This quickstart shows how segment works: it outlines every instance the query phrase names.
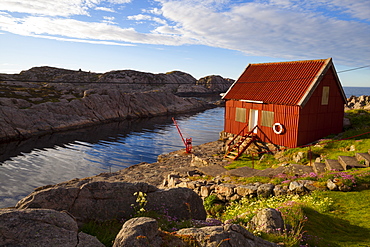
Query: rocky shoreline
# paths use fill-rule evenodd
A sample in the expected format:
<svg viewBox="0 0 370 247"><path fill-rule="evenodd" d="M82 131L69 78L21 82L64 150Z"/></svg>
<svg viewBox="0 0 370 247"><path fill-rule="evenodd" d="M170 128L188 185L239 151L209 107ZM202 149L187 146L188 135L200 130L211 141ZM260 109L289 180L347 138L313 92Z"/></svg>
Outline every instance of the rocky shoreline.
<svg viewBox="0 0 370 247"><path fill-rule="evenodd" d="M181 187L168 188L168 178L173 178L174 174L185 176L197 176L201 177L197 169L200 163L215 164L225 164L225 160L220 155L223 151L223 141L217 141L193 147L193 154L186 153L184 149L159 156L157 162L151 164L141 163L113 173L104 173L88 178L75 179L54 185L49 185L38 188L11 208L0 209L0 236L6 236L0 239L0 245L21 245L33 244L39 246L102 246L97 239L78 230L83 224L92 220L97 221L103 221L115 219L129 219L134 212L132 206L136 200L135 192L144 192L148 202L145 209L164 212L170 217L178 219L192 219L198 222L199 227L182 229L169 235L159 229L157 221L150 218L134 218L126 221L116 238L113 246L145 246L148 240L155 246L189 246L189 242L183 240L184 236L188 239L195 239L200 246L208 247L215 246L228 239L227 244L231 246L258 246L265 247L279 246L255 236L239 225L219 222L212 223L206 220L206 214L201 197L193 189ZM35 232L39 233L37 239L31 237ZM139 237L144 236L145 242Z"/></svg>
<svg viewBox="0 0 370 247"><path fill-rule="evenodd" d="M174 114L202 110L216 106L214 102L210 102L204 99L192 97L181 97L176 95L198 96L203 95L216 94L226 91L233 81L219 76L209 76L197 80L190 75L182 72L176 71L165 74L154 74L128 70L122 71L113 71L102 74L88 72L67 70L48 67L37 67L14 75L0 74L0 142L6 142L25 139L35 135L41 135L69 129L75 129L102 123L119 120Z"/></svg>
<svg viewBox="0 0 370 247"><path fill-rule="evenodd" d="M69 102L50 102L34 105L30 105L25 100L17 99L0 99L2 106L0 109L0 142L25 139L35 135L47 134L59 131L79 128L108 122L134 118L158 116L206 109L216 106L203 101L191 98L182 98L170 93L160 92L128 93L111 90L113 91L107 91L105 95L99 94L90 94L78 100L73 100Z"/></svg>

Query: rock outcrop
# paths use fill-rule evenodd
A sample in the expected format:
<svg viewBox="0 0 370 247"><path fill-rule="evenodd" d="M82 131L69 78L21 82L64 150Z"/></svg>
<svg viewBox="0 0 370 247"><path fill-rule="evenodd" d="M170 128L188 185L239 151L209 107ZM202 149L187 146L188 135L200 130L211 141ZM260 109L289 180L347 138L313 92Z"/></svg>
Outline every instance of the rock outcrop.
<svg viewBox="0 0 370 247"><path fill-rule="evenodd" d="M255 246L262 247L274 247L279 245L272 243L255 236L251 233L241 226L236 224L227 224L223 226L213 226L198 228L187 228L177 231L177 234L182 235L190 236L195 238L197 245L203 247L224 246L239 247L251 247Z"/></svg>
<svg viewBox="0 0 370 247"><path fill-rule="evenodd" d="M220 76L217 76L213 75L211 76L207 76L199 79L196 83L198 85L213 91L214 92L226 92L232 84L234 81L234 80L226 78L226 79Z"/></svg>
<svg viewBox="0 0 370 247"><path fill-rule="evenodd" d="M37 67L14 75L0 74L0 142L23 139L33 135L50 133L62 130L77 128L109 121L143 117L147 117L201 110L216 106L205 101L193 98L184 98L174 95L180 92L192 95L194 93L217 93L230 85L231 80L213 76L216 79L205 86L197 84L197 80L190 75L183 72L176 71L165 74L154 74L129 70L113 71L102 74L88 72L68 70L49 67Z"/></svg>
<svg viewBox="0 0 370 247"><path fill-rule="evenodd" d="M370 96L367 96L363 95L358 97L354 96L351 96L351 97L347 99L347 104L345 108L345 110L357 109L361 109L370 110Z"/></svg>
<svg viewBox="0 0 370 247"><path fill-rule="evenodd" d="M120 231L116 237L113 247L138 246L136 247L143 246L141 247L152 246L161 246L162 242L163 242L158 229L158 224L156 220L152 218L144 217L140 217L138 218L133 218L125 222Z"/></svg>
<svg viewBox="0 0 370 247"><path fill-rule="evenodd" d="M216 246L243 247L251 247L255 246L262 247L275 247L277 245L264 240L255 236L240 225L232 224L227 224L223 226L212 226L197 228L188 228L182 229L169 236L159 230L156 220L149 218L143 217L128 220L123 226L116 238L113 246L118 247L133 246L140 247L153 246L151 247L170 246L187 246L212 247Z"/></svg>
<svg viewBox="0 0 370 247"><path fill-rule="evenodd" d="M250 227L257 230L262 232L271 233L282 232L284 229L284 221L280 212L275 209L270 208L266 208L257 212L257 214L253 217L249 223Z"/></svg>
<svg viewBox="0 0 370 247"><path fill-rule="evenodd" d="M78 231L78 227L76 222L68 213L45 209L26 209L22 210L12 209L0 209L0 246L28 246L51 247L49 246L62 247L82 247L86 246L93 247L105 247L96 238L87 234Z"/></svg>
<svg viewBox="0 0 370 247"><path fill-rule="evenodd" d="M156 211L161 213L165 210L167 215L179 219L205 219L206 215L201 198L196 193L189 189L185 188L177 188L166 190L159 190L154 186L143 183L135 183L100 181L92 181L86 179L84 180L73 180L68 182L55 185L42 187L37 189L32 193L17 203L16 208L20 209L35 208L42 208L53 209L59 211L65 210L74 216L79 223L87 222L93 220L100 221L104 221L112 219L127 219L131 217L136 213L134 205L138 206L136 202L137 196L133 193L138 192L145 192L147 202L146 209Z"/></svg>
<svg viewBox="0 0 370 247"><path fill-rule="evenodd" d="M17 83L24 82L40 83L45 84L47 83L59 89L73 90L70 84L80 87L88 87L105 88L114 85L127 92L158 90L174 93L184 92L209 93L218 93L225 92L235 80L227 79L214 75L204 77L198 80L188 73L177 71L156 74L131 70L120 70L103 73L97 73L81 71L77 71L44 66L42 67L35 67L17 74L10 75L8 74L0 74L0 81L3 80L11 84L13 82Z"/></svg>
<svg viewBox="0 0 370 247"><path fill-rule="evenodd" d="M181 98L170 93L162 92L127 93L117 90L106 90L103 92L100 90L87 90L82 98L74 99L70 101L50 102L46 102L38 104L32 104L23 99L16 99L0 98L0 141L7 141L26 138L33 135L47 133L91 125L109 121L141 117L147 117L199 110L208 108L211 106L202 101L190 98Z"/></svg>

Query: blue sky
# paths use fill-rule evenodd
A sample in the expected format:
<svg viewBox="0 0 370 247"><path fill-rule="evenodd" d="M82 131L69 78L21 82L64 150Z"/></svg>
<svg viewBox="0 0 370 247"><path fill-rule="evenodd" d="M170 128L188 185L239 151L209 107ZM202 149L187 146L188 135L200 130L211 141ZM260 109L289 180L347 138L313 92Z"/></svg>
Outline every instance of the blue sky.
<svg viewBox="0 0 370 247"><path fill-rule="evenodd" d="M252 0L248 1L210 0L34 0L0 0L0 44L1 48L0 73L16 73L37 66L51 66L70 69L97 72L105 72L113 70L132 69L145 72L160 73L176 70L187 72L197 78L214 74L229 78L237 79L247 65L253 63L313 59L321 59L332 57L337 71L370 65L370 0ZM338 74L344 86L357 86L370 87L370 67Z"/></svg>

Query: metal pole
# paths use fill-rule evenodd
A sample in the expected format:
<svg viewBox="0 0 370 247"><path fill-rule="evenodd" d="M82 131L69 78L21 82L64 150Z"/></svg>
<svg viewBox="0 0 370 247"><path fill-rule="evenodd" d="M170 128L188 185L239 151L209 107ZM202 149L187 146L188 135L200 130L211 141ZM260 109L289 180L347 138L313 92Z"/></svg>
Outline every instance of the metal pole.
<svg viewBox="0 0 370 247"><path fill-rule="evenodd" d="M191 153L192 151L192 138L186 138L186 141L184 138L178 125L176 120L173 117L172 119L183 142L185 146L186 149L186 153Z"/></svg>

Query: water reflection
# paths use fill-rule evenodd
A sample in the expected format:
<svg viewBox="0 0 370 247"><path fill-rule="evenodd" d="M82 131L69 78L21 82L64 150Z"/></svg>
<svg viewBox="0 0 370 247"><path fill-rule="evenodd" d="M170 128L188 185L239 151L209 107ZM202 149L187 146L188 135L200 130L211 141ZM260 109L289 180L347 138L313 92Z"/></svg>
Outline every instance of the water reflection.
<svg viewBox="0 0 370 247"><path fill-rule="evenodd" d="M0 207L14 206L16 202L28 194L36 187L60 182L79 177L85 177L95 175L104 172L115 171L143 161L148 162L155 162L158 155L183 148L183 144L173 123L170 116L149 118L129 121L117 122L45 136L32 138L26 141L4 144L0 146L0 203ZM177 116L176 118L184 135L188 136L193 138L193 146L218 139L219 133L223 128L223 108L215 108L200 113Z"/></svg>

